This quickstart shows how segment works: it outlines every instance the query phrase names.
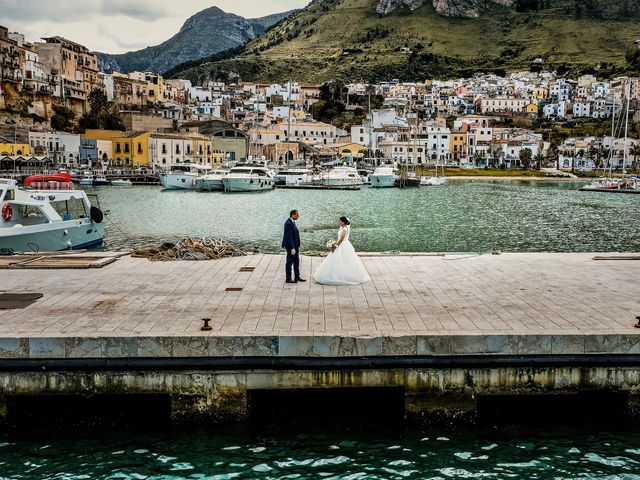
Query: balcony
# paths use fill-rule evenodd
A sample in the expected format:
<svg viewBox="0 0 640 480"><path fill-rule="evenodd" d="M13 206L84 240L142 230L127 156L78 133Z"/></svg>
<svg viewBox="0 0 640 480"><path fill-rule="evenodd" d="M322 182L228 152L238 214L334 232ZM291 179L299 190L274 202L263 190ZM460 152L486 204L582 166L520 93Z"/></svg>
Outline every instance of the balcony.
<svg viewBox="0 0 640 480"><path fill-rule="evenodd" d="M14 72L2 72L1 78L4 81L16 83L22 83L22 76L20 72L16 71Z"/></svg>

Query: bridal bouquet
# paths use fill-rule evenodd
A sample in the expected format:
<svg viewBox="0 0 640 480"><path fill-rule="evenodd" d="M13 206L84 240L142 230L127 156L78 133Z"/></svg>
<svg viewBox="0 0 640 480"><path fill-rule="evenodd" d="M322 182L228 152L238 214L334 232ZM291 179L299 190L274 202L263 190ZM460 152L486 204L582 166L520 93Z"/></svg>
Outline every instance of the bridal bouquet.
<svg viewBox="0 0 640 480"><path fill-rule="evenodd" d="M326 242L326 246L329 250L330 249L334 247L336 242L333 240L331 239Z"/></svg>

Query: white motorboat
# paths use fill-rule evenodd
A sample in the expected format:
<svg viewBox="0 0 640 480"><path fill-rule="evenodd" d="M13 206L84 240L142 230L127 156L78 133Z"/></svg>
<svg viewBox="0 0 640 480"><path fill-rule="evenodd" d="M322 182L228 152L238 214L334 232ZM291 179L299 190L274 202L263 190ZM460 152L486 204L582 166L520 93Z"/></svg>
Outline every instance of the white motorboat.
<svg viewBox="0 0 640 480"><path fill-rule="evenodd" d="M344 166L339 166L320 174L317 181L323 185L330 186L348 187L351 186L359 186L363 185L362 179L355 168Z"/></svg>
<svg viewBox="0 0 640 480"><path fill-rule="evenodd" d="M195 186L196 190L201 191L224 191L224 186L222 180L230 171L226 169L218 169L210 172L203 176L196 179L195 182Z"/></svg>
<svg viewBox="0 0 640 480"><path fill-rule="evenodd" d="M379 166L370 177L372 187L381 188L390 188L395 186L399 176L395 173L393 168L389 166Z"/></svg>
<svg viewBox="0 0 640 480"><path fill-rule="evenodd" d="M25 179L25 186L30 186L31 190L19 188L15 180L0 179L0 204L2 211L0 222L0 247L10 249L16 252L37 252L79 249L101 244L104 236L104 215L98 207L92 205L87 194L81 190L74 190L71 181L71 177L60 179L60 175L55 175L48 179L46 175Z"/></svg>
<svg viewBox="0 0 640 480"><path fill-rule="evenodd" d="M275 185L279 186L302 185L310 185L313 181L313 174L311 170L306 168L296 168L294 169L288 169L282 170L275 174L274 179Z"/></svg>
<svg viewBox="0 0 640 480"><path fill-rule="evenodd" d="M361 169L357 171L362 180L363 184L367 185L371 185L371 181L370 177L372 173L371 171L365 169Z"/></svg>
<svg viewBox="0 0 640 480"><path fill-rule="evenodd" d="M84 176L80 181L80 185L85 186L103 186L110 185L110 183L104 175L94 175L90 172L86 172Z"/></svg>
<svg viewBox="0 0 640 480"><path fill-rule="evenodd" d="M130 179L117 179L112 181L111 180L111 185L114 186L129 187L133 185Z"/></svg>
<svg viewBox="0 0 640 480"><path fill-rule="evenodd" d="M163 187L168 190L190 190L195 188L195 183L197 179L205 175L212 167L198 164L188 163L186 164L175 164L171 166L170 172L160 174L160 180Z"/></svg>
<svg viewBox="0 0 640 480"><path fill-rule="evenodd" d="M232 168L228 174L222 178L225 192L246 192L272 190L275 186L274 181L274 176L271 170L265 167L255 166L244 166Z"/></svg>

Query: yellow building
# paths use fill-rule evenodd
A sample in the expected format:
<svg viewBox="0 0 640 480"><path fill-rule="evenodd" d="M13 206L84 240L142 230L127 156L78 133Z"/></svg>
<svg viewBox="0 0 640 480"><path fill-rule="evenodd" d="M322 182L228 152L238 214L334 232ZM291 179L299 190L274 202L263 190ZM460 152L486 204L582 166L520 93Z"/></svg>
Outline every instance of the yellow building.
<svg viewBox="0 0 640 480"><path fill-rule="evenodd" d="M530 115L537 115L538 113L538 108L539 108L537 103L532 102L526 106L526 113Z"/></svg>
<svg viewBox="0 0 640 480"><path fill-rule="evenodd" d="M31 155L30 144L16 143L4 137L0 137L0 156L26 156Z"/></svg>
<svg viewBox="0 0 640 480"><path fill-rule="evenodd" d="M454 161L459 161L467 157L467 132L460 130L452 130L450 137L450 158Z"/></svg>
<svg viewBox="0 0 640 480"><path fill-rule="evenodd" d="M197 163L212 166L221 165L225 160L225 153L222 151L214 149L213 141L209 137L194 133L188 135L192 140L193 147L192 148L194 163Z"/></svg>
<svg viewBox="0 0 640 480"><path fill-rule="evenodd" d="M131 132L120 132L120 136L113 138L113 160L116 166L128 168L146 168L150 166L149 149L149 132L145 131L135 131Z"/></svg>
<svg viewBox="0 0 640 480"><path fill-rule="evenodd" d="M81 135L81 138L96 140L106 140L112 142L112 153L111 151L112 166L119 167L132 168L149 167L149 132L145 131L136 131L124 132L116 130L90 130Z"/></svg>
<svg viewBox="0 0 640 480"><path fill-rule="evenodd" d="M330 147L335 150L337 154L341 156L344 159L352 160L356 160L364 157L365 155L361 152L364 150L368 150L368 147L364 145L356 143L347 143L345 144L337 144Z"/></svg>

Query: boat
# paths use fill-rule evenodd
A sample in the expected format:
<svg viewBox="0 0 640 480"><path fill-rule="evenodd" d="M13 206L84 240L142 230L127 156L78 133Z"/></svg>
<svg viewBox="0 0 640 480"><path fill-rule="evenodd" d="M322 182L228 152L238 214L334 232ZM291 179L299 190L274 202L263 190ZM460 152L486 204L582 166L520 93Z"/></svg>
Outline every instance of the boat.
<svg viewBox="0 0 640 480"><path fill-rule="evenodd" d="M56 174L51 174L35 175L27 177L24 181L24 188L48 190L73 190L74 188L72 176L69 174L63 174L60 173Z"/></svg>
<svg viewBox="0 0 640 480"><path fill-rule="evenodd" d="M600 178L594 181L590 184L580 189L580 191L601 192L626 193L640 193L640 183L636 177L629 176L620 178L614 178L613 173L613 164L614 150L610 148L607 162L609 169L609 173L608 177ZM625 94L626 100L626 107L624 131L625 129L623 156L622 164L623 174L627 162L628 148L629 113L630 108L631 87L629 83L628 90ZM612 116L612 130L611 137L613 142L616 136L616 123L615 104ZM622 122L623 116L623 111L621 108L619 121Z"/></svg>
<svg viewBox="0 0 640 480"><path fill-rule="evenodd" d="M274 181L276 186L308 185L313 183L313 174L311 170L306 168L293 168L291 169L287 169L277 172L274 177Z"/></svg>
<svg viewBox="0 0 640 480"><path fill-rule="evenodd" d="M389 188L394 187L399 177L394 171L393 167L387 166L381 166L376 169L372 175L370 175L371 186L377 188Z"/></svg>
<svg viewBox="0 0 640 480"><path fill-rule="evenodd" d="M435 174L432 176L422 177L419 183L423 186L439 186L444 185L447 183L444 170L444 165L440 166L438 161L436 161L435 170ZM439 175L439 166L441 169L443 175Z"/></svg>
<svg viewBox="0 0 640 480"><path fill-rule="evenodd" d="M118 186L129 187L133 185L133 183L128 179L116 179L111 181L111 185L114 186Z"/></svg>
<svg viewBox="0 0 640 480"><path fill-rule="evenodd" d="M103 186L110 185L110 183L104 175L94 175L89 172L88 171L80 181L80 185L85 186Z"/></svg>
<svg viewBox="0 0 640 480"><path fill-rule="evenodd" d="M190 190L195 188L195 181L211 170L211 167L203 165L190 163L184 164L175 164L171 166L170 172L160 174L160 180L163 187L168 190Z"/></svg>
<svg viewBox="0 0 640 480"><path fill-rule="evenodd" d="M195 180L195 189L198 191L224 191L224 186L222 180L230 171L226 169L217 169L200 177Z"/></svg>
<svg viewBox="0 0 640 480"><path fill-rule="evenodd" d="M363 169L356 170L360 176L364 185L371 185L370 175L373 173L369 170Z"/></svg>
<svg viewBox="0 0 640 480"><path fill-rule="evenodd" d="M337 166L337 167L322 173L318 176L317 181L319 183L326 186L339 187L343 187L347 186L352 187L364 185L362 179L355 168L344 166Z"/></svg>
<svg viewBox="0 0 640 480"><path fill-rule="evenodd" d="M66 177L60 182L46 178L28 178L25 182L30 189L17 187L17 181L9 179L0 179L0 206L2 213L0 220L0 246L18 252L31 252L58 251L72 249L80 249L102 244L104 235L104 213L96 206L92 205L86 192L74 189Z"/></svg>
<svg viewBox="0 0 640 480"><path fill-rule="evenodd" d="M225 192L250 192L271 190L275 187L274 180L274 176L271 170L265 167L257 166L238 166L231 169L229 173L222 178Z"/></svg>

